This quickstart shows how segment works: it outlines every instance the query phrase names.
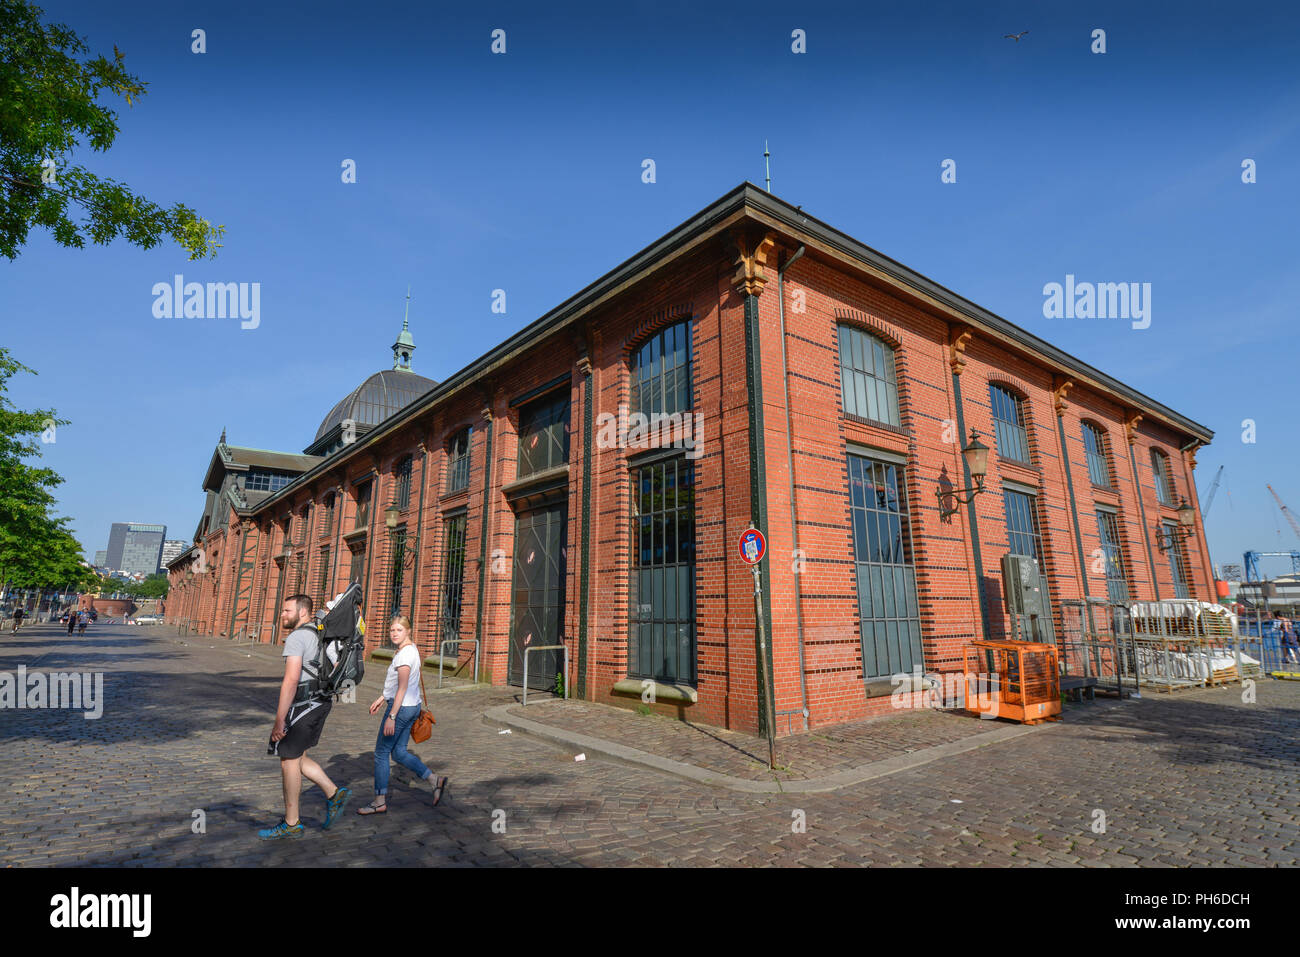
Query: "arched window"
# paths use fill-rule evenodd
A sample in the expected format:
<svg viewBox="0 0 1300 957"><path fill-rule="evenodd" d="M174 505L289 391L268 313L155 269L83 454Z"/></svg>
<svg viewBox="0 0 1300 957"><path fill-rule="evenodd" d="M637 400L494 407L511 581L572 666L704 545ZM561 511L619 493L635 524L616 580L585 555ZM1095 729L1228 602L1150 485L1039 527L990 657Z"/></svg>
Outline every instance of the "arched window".
<svg viewBox="0 0 1300 957"><path fill-rule="evenodd" d="M448 458L447 471L448 477L447 492L452 493L468 487L470 464L470 451L471 429L467 427L456 433L449 442L447 448Z"/></svg>
<svg viewBox="0 0 1300 957"><path fill-rule="evenodd" d="M990 384L992 411L997 452L999 457L1024 464L1030 464L1030 457L1023 398L1005 387L997 384Z"/></svg>
<svg viewBox="0 0 1300 957"><path fill-rule="evenodd" d="M658 414L668 415L689 411L693 405L691 324L689 319L666 327L651 337L633 353L631 364L631 412L638 412L650 416Z"/></svg>
<svg viewBox="0 0 1300 957"><path fill-rule="evenodd" d="M1173 496L1173 483L1169 469L1168 456L1164 453L1157 449L1151 449L1151 462L1157 499L1160 504L1173 507L1174 503Z"/></svg>
<svg viewBox="0 0 1300 957"><path fill-rule="evenodd" d="M840 325L838 329L843 411L847 414L897 427L901 426L898 399L894 348L881 339L853 326Z"/></svg>
<svg viewBox="0 0 1300 957"><path fill-rule="evenodd" d="M1083 436L1088 470L1092 485L1110 489L1111 485L1105 436L1101 429L1091 423L1083 422Z"/></svg>

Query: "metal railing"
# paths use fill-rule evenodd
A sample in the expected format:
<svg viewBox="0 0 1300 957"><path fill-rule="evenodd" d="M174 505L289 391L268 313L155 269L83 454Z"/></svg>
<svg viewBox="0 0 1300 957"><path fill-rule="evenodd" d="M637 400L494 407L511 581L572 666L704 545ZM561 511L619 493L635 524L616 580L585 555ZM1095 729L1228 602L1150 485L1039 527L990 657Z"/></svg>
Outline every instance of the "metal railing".
<svg viewBox="0 0 1300 957"><path fill-rule="evenodd" d="M438 687L441 688L445 669L443 665L446 656L444 651L448 645L457 645L457 658L459 662L459 645L468 642L474 645L473 657L474 661L474 680L477 685L479 678L479 638L452 638L441 641L439 649L439 664Z"/></svg>
<svg viewBox="0 0 1300 957"><path fill-rule="evenodd" d="M569 697L569 691L570 685L568 669L568 649L566 644L554 644L556 645L529 647L524 649L523 694L522 706L527 706L529 660L528 655L533 652L553 650L561 651L563 655L564 697L566 701Z"/></svg>

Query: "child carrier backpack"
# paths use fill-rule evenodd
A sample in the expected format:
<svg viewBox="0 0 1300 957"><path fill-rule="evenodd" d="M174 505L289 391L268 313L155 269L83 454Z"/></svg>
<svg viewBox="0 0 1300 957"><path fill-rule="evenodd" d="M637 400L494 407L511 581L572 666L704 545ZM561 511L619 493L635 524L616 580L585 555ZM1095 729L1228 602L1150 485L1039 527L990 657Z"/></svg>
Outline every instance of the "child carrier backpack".
<svg viewBox="0 0 1300 957"><path fill-rule="evenodd" d="M364 676L365 647L364 643L365 625L360 606L362 592L359 584L353 583L335 600L331 609L322 609L317 613L315 624L318 631L318 652L316 662L316 679L312 682L311 697L320 700L325 700L353 692Z"/></svg>

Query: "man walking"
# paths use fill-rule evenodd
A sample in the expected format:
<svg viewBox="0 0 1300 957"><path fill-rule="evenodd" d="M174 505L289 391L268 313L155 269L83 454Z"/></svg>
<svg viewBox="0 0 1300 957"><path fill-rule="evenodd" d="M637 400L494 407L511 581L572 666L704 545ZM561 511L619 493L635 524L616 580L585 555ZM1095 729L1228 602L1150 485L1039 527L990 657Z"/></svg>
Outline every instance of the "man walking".
<svg viewBox="0 0 1300 957"><path fill-rule="evenodd" d="M323 828L328 830L342 811L350 795L350 789L336 787L318 763L306 755L306 751L317 744L332 705L329 700L313 700L310 695L316 675L316 662L319 652L319 632L312 621L313 601L308 595L299 594L288 597L282 609L280 626L289 633L284 645L285 670L268 752L280 757L285 811L284 819L274 827L258 831L260 839L299 838L305 831L298 817L302 777L316 784L327 797L327 810Z"/></svg>
<svg viewBox="0 0 1300 957"><path fill-rule="evenodd" d="M13 617L13 625L12 634L16 636L18 633L25 617L25 611L21 606L14 608Z"/></svg>
<svg viewBox="0 0 1300 957"><path fill-rule="evenodd" d="M1278 613L1277 618L1281 641L1281 651L1283 663L1295 664L1300 658L1300 645L1293 622L1284 615Z"/></svg>
<svg viewBox="0 0 1300 957"><path fill-rule="evenodd" d="M76 627L78 619L77 609L71 608L68 613L68 635L72 636Z"/></svg>

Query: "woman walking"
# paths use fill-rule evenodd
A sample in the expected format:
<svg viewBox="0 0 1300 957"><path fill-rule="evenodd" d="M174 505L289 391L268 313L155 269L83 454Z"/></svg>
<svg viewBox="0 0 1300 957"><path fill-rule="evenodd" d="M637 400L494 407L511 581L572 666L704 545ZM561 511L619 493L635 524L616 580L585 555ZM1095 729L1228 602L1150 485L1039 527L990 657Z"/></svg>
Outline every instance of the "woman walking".
<svg viewBox="0 0 1300 957"><path fill-rule="evenodd" d="M397 616L392 619L391 639L397 650L388 669L382 695L370 705L369 712L373 714L385 709L374 752L374 777L376 797L372 803L357 810L360 815L385 813L390 769L390 756L424 780L433 782L433 804L437 806L447 789L448 777L438 777L415 755L405 749L412 725L420 713L422 682L420 657L412 638L410 618Z"/></svg>

